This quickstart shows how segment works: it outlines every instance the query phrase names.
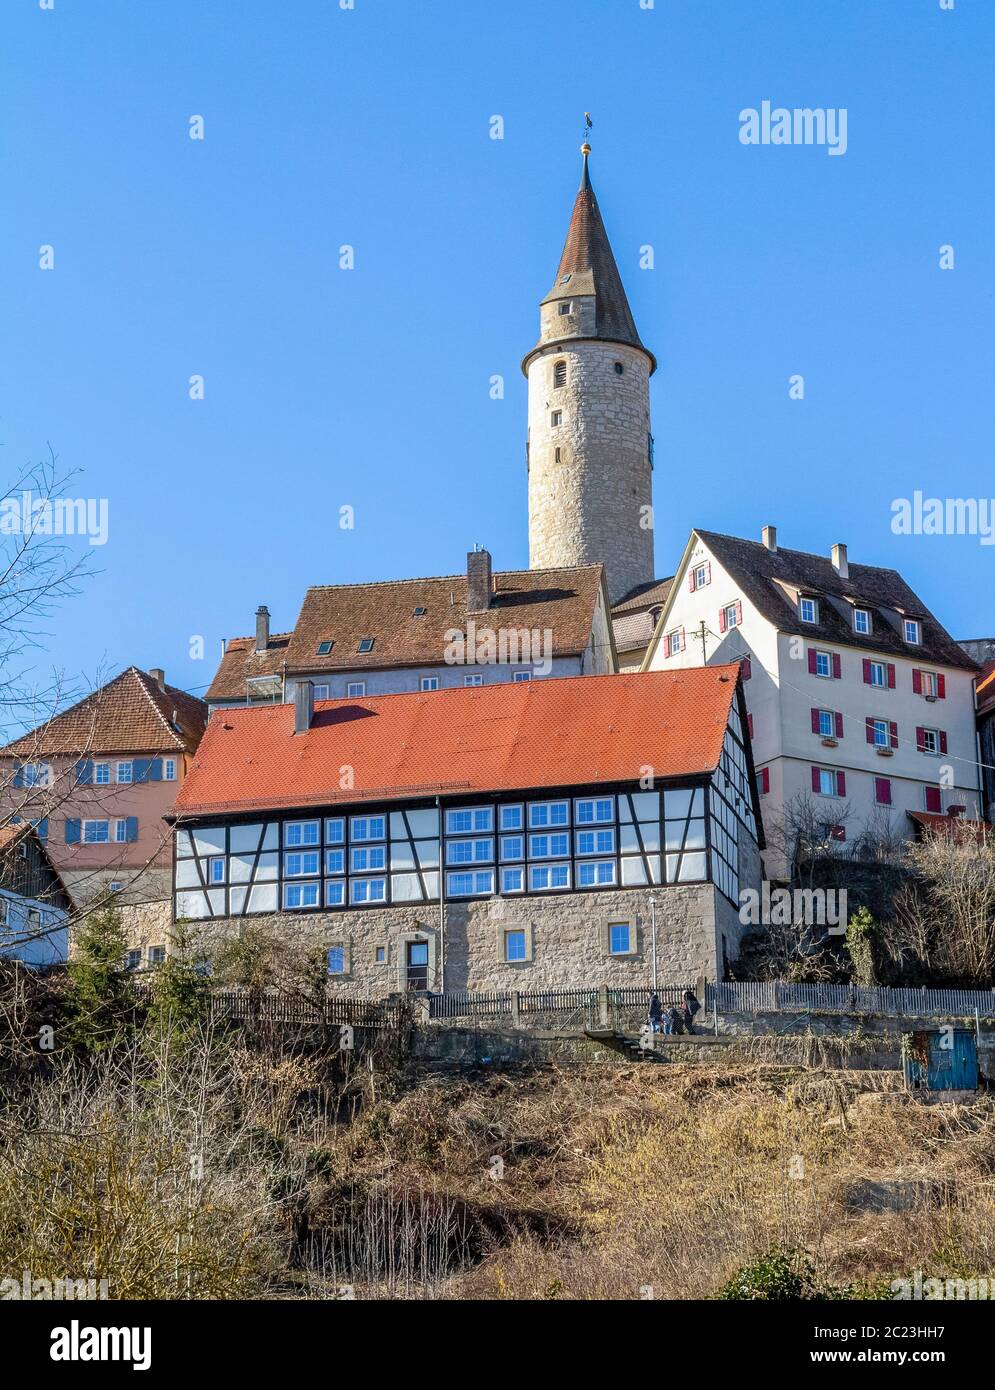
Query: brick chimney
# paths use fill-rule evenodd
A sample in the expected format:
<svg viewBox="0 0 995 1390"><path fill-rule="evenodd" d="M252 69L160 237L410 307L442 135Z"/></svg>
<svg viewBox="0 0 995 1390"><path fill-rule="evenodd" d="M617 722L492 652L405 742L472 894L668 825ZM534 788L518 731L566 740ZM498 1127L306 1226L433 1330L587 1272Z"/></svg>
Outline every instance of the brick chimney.
<svg viewBox="0 0 995 1390"><path fill-rule="evenodd" d="M270 628L270 616L268 607L261 605L256 609L256 631L255 650L262 653L268 649Z"/></svg>
<svg viewBox="0 0 995 1390"><path fill-rule="evenodd" d="M165 691L164 669L160 668L150 668L149 675L161 691Z"/></svg>
<svg viewBox="0 0 995 1390"><path fill-rule="evenodd" d="M771 552L777 552L777 531L775 526L767 524L762 529L762 544Z"/></svg>
<svg viewBox="0 0 995 1390"><path fill-rule="evenodd" d="M467 554L467 611L472 613L485 611L490 607L492 588L491 554L485 549L477 548Z"/></svg>
<svg viewBox="0 0 995 1390"><path fill-rule="evenodd" d="M849 573L847 553L847 546L842 543L837 543L832 546L831 556L832 564L841 579L846 579L849 577Z"/></svg>
<svg viewBox="0 0 995 1390"><path fill-rule="evenodd" d="M311 727L314 709L314 688L312 680L302 680L297 682L295 689L295 735L306 733Z"/></svg>

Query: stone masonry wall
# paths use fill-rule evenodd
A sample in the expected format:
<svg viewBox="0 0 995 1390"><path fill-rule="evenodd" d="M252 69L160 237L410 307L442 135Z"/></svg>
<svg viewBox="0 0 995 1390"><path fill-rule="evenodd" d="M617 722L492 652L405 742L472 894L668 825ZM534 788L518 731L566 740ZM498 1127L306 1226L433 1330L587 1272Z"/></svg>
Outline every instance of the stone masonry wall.
<svg viewBox="0 0 995 1390"><path fill-rule="evenodd" d="M613 343L565 341L547 346L529 363L529 511L530 565L533 569L605 562L610 599L613 603L637 585L655 578L651 518L652 478L648 456L649 416L649 360L641 351ZM554 363L567 363L566 386L553 387ZM562 424L553 427L551 415L562 410ZM620 375L614 370L616 361L624 368Z"/></svg>
<svg viewBox="0 0 995 1390"><path fill-rule="evenodd" d="M650 889L631 889L606 892L445 904L445 989L479 991L646 983L652 971ZM336 944L345 947L345 971L328 981L333 992L350 997L378 998L403 989L407 942L417 940L429 943L429 989L442 989L439 906L417 907L394 906L382 909L228 918L199 923L205 952L245 928L260 924L324 950ZM714 973L717 892L710 883L656 888L657 970L660 983L679 983ZM144 961L149 946L167 944L171 923L169 902L123 908L123 916L131 944L142 948ZM610 921L629 922L633 952L628 956L610 955L607 930ZM510 928L525 929L528 960L512 963L504 961L504 932Z"/></svg>

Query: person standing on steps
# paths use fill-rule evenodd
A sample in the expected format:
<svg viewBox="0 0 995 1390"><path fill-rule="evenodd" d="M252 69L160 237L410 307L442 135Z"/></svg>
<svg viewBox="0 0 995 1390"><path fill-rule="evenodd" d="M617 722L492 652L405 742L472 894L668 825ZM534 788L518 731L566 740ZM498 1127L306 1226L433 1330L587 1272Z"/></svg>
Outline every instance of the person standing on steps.
<svg viewBox="0 0 995 1390"><path fill-rule="evenodd" d="M694 1034L693 1019L702 1006L691 989L684 991L682 1014L684 1026L689 1034Z"/></svg>

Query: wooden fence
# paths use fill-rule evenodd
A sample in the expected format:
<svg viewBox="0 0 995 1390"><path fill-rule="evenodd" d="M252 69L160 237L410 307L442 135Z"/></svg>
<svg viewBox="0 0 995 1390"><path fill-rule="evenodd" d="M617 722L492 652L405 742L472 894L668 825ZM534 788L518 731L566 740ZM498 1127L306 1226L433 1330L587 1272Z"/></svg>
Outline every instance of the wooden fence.
<svg viewBox="0 0 995 1390"><path fill-rule="evenodd" d="M708 984L704 1003L707 1012L734 1013L795 1012L813 1011L846 1014L873 1014L895 1017L973 1017L976 1011L980 1017L995 1018L995 991L938 989L900 989L830 984L796 984L779 981Z"/></svg>
<svg viewBox="0 0 995 1390"><path fill-rule="evenodd" d="M367 1028L399 1028L409 1015L409 1005L403 1000L370 1001L331 997L320 1003L302 997L271 992L258 996L236 989L217 989L211 991L211 1020L216 1023L225 1021L238 1022L297 1024L307 1026L335 1026L344 1024ZM135 990L140 1003L146 1006L151 1002L152 986L140 983Z"/></svg>
<svg viewBox="0 0 995 1390"><path fill-rule="evenodd" d="M467 1019L511 1022L540 1015L578 1016L591 1023L616 1020L622 1015L633 1012L645 1018L653 987L648 984L620 987L553 988L544 990L487 992L463 991L429 996L429 1016L433 1019ZM657 985L656 992L665 1006L679 1003L688 985Z"/></svg>

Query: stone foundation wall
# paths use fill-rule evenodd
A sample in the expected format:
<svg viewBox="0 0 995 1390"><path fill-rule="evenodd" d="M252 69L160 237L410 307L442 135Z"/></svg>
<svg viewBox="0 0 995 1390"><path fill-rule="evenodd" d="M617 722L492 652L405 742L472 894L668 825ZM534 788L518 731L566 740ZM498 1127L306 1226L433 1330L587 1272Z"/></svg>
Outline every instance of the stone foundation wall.
<svg viewBox="0 0 995 1390"><path fill-rule="evenodd" d="M328 979L333 992L353 998L378 998L405 989L406 946L411 940L429 943L429 990L531 990L536 988L644 984L652 972L651 894L656 900L657 977L663 983L680 983L715 973L717 892L710 883L641 889L446 904L443 942L438 904L425 907L394 906L376 909L216 919L195 923L207 955L221 941L254 926L286 934L307 948L343 947L344 971ZM147 953L149 946L167 944L171 925L169 902L125 906L122 913L131 944ZM631 953L624 956L610 954L607 929L612 921L629 923ZM514 962L505 961L505 931L525 931L527 959Z"/></svg>

